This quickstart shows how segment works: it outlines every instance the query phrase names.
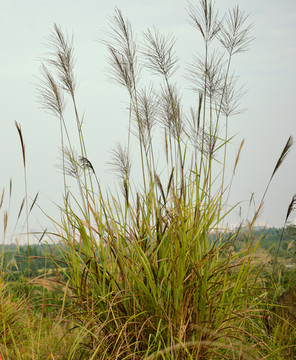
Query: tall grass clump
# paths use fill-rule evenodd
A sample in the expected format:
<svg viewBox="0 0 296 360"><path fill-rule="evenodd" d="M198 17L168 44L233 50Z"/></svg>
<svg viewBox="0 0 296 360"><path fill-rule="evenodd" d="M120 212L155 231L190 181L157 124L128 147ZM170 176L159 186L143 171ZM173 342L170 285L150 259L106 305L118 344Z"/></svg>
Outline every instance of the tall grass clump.
<svg viewBox="0 0 296 360"><path fill-rule="evenodd" d="M105 43L108 51L109 73L116 82L127 90L129 105L128 130L125 145L118 145L113 152L112 166L119 177L119 191L103 193L93 165L88 156L82 129L84 120L77 107L74 68L75 62L72 39L65 35L57 24L49 37L51 54L43 63L39 91L42 104L59 119L61 139L64 194L60 220L55 220L56 235L63 248L61 252L68 270L57 264L64 275L65 291L72 305L66 309L80 331L69 350L69 358L80 350L82 359L253 359L278 358L263 325L266 294L260 275L263 265L253 255L256 248L251 229L263 205L263 199L252 221L246 245L240 252L234 252L234 246L240 237L241 228L229 236L225 218L232 209L226 205L243 142L234 163L232 173L228 174L228 158L231 138L228 124L231 116L239 112L239 102L242 90L236 86L236 77L231 70L232 58L246 51L251 40L248 18L236 7L220 19L211 1L201 0L197 5L189 4L190 21L203 40L204 49L187 68L187 78L195 95L196 106L186 110L178 87L174 80L179 69L179 59L174 49L175 39L172 34L163 35L156 29L145 31L141 44L137 42L130 24L118 9L114 11ZM74 118L77 130L78 149L73 148L75 140L71 139L64 105L68 97L72 103ZM132 150L136 145L141 170L133 179ZM148 87L142 85L150 72L155 76L156 82ZM77 183L78 193L70 190L71 176ZM132 136L136 136L137 142L132 142Z"/></svg>
<svg viewBox="0 0 296 360"><path fill-rule="evenodd" d="M58 293L54 299L51 293L45 290L48 283L46 276L31 275L35 258L29 250L22 239L22 232L27 223L28 217L37 201L38 193L28 207L28 212L25 211L25 218L24 225L21 225L24 215L26 196L22 199L14 225L11 218L13 200L13 183L10 179L8 191L3 187L0 197L0 213L3 226L0 235L1 246L0 265L0 358L9 360L20 359L26 360L33 359L53 359L55 355L57 359L66 359L68 355L67 346L72 342L70 337L76 338L75 331L68 334L64 334L69 327L68 321L63 316L63 307L59 306ZM24 156L24 142L22 141L22 151ZM18 125L17 130L21 136L21 130ZM26 254L21 257L21 249ZM40 279L39 286L34 284ZM45 265L44 273L48 272ZM31 235L25 230L26 235ZM49 306L51 311L46 311ZM21 266L24 261L25 265Z"/></svg>

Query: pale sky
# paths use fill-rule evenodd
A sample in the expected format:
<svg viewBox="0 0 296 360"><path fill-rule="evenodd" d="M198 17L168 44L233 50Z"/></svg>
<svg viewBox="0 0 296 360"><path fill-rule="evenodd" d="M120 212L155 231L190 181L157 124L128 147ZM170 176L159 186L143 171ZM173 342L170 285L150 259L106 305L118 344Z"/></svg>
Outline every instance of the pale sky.
<svg viewBox="0 0 296 360"><path fill-rule="evenodd" d="M21 124L26 147L28 171L28 188L31 199L40 191L39 205L53 216L57 213L52 202L60 203L62 191L62 177L55 165L59 156L59 124L56 118L43 111L38 103L35 84L39 75L40 57L47 51L45 43L54 22L73 35L77 61L76 76L79 84L78 99L80 113L85 112L85 137L87 141L88 153L103 186L113 181L114 175L108 172L106 164L116 141L125 141L128 122L126 107L127 93L109 81L106 72L106 50L101 41L105 39L103 30L108 28L108 19L117 5L130 21L140 41L142 31L154 26L165 32L172 31L177 38L176 48L181 58L179 71L185 98L189 92L183 76L185 68L191 60L202 49L199 35L188 22L187 2L179 0L122 1L68 0L0 0L0 36L1 40L0 79L1 118L0 139L1 168L0 175L0 191L4 187L8 190L10 176L14 185L10 222L14 223L24 192L21 151L18 135L14 125L14 119ZM247 210L250 195L254 192L258 204L275 164L289 136L293 135L296 141L295 96L296 92L296 0L240 0L239 5L253 24L252 34L255 38L248 52L237 56L233 68L248 92L242 100L242 107L247 108L246 113L230 119L230 132L235 135L233 152L244 137L245 143L234 182L231 203L241 202L243 217ZM281 226L285 219L287 208L296 189L296 143L285 162L275 177L265 201L264 212L260 219L270 225ZM31 221L33 230L38 229L37 220L44 226L49 226L48 221L35 210ZM217 0L216 5L221 14L238 3L230 0ZM231 221L236 222L238 218L236 210ZM296 218L295 212L290 218Z"/></svg>

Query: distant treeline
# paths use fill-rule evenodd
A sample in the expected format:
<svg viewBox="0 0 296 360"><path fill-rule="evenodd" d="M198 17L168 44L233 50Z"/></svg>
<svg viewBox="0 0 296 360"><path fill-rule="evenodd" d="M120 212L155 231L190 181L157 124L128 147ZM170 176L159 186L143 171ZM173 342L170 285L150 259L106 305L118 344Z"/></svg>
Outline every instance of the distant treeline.
<svg viewBox="0 0 296 360"><path fill-rule="evenodd" d="M27 277L29 275L33 277L40 275L46 271L58 270L58 266L63 266L63 258L61 254L62 246L58 245L39 244L29 245L31 246L25 245L18 246L13 244L11 245L4 245L2 250L1 263L1 268L9 280L17 280L20 275Z"/></svg>
<svg viewBox="0 0 296 360"><path fill-rule="evenodd" d="M62 245L37 244L28 246L26 245L18 246L13 244L2 246L1 268L6 275L11 280L17 280L21 274L23 276L36 276L40 275L46 271L58 270L58 266L65 267L63 259L64 251ZM239 236L234 238L232 233L223 234L223 241L233 241L234 247L234 251L238 251L250 241L260 239L260 244L259 248L270 253L270 255L275 255L277 251L278 245L280 245L279 249L278 256L287 259L294 260L296 248L295 246L296 232L296 226L291 225L284 228L270 228L254 230L251 234L247 230L242 230ZM256 244L257 240L252 243Z"/></svg>
<svg viewBox="0 0 296 360"><path fill-rule="evenodd" d="M240 231L238 236L236 231L236 233L229 233L225 236L225 240L231 238L235 235L235 238L233 238L234 248L235 251L239 251L244 245L252 241L254 245L257 244L257 240L260 239L260 244L259 249L261 248L263 250L268 251L270 255L275 256L278 249L278 257L285 257L285 259L294 259L295 255L296 247L295 248L296 242L296 225L290 225L284 228L275 228L275 227L255 229L250 233L247 228Z"/></svg>

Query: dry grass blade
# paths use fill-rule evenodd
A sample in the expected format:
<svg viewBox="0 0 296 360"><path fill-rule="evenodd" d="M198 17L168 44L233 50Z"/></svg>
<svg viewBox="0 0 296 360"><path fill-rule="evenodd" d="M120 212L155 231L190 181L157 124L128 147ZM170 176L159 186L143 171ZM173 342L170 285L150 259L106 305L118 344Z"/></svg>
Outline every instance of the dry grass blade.
<svg viewBox="0 0 296 360"><path fill-rule="evenodd" d="M263 204L266 194L268 190L273 177L279 168L282 164L289 152L294 142L292 137L291 135L288 139L286 144L278 160L270 178L263 195L261 200L259 208L261 208ZM252 224L254 222L254 218L253 220ZM256 213L255 214L256 216Z"/></svg>
<svg viewBox="0 0 296 360"><path fill-rule="evenodd" d="M264 201L263 203L264 198L265 197L263 197L257 210L256 210L253 218L249 225L250 231L254 226L255 222L257 221L261 214L263 210Z"/></svg>
<svg viewBox="0 0 296 360"><path fill-rule="evenodd" d="M167 187L167 197L169 193L172 185L173 185L173 177L175 168L173 167L170 175Z"/></svg>
<svg viewBox="0 0 296 360"><path fill-rule="evenodd" d="M284 225L282 229L281 234L277 248L276 253L275 261L273 271L274 274L275 272L277 263L279 252L280 247L282 242L283 236L285 229L285 227L287 223L289 217L295 208L296 202L296 194L294 194L290 203L288 207L288 208L285 220Z"/></svg>
<svg viewBox="0 0 296 360"><path fill-rule="evenodd" d="M5 189L3 188L0 202L0 210L3 204L4 197L5 191Z"/></svg>
<svg viewBox="0 0 296 360"><path fill-rule="evenodd" d="M31 212L36 202L39 195L39 193L38 191L33 201L29 210L29 214Z"/></svg>
<svg viewBox="0 0 296 360"><path fill-rule="evenodd" d="M11 199L12 189L12 180L10 177L10 185L9 192L9 196Z"/></svg>
<svg viewBox="0 0 296 360"><path fill-rule="evenodd" d="M293 138L291 135L288 139L286 144L278 160L273 172L271 176L271 180L279 168L282 164L284 160L289 152L294 142Z"/></svg>
<svg viewBox="0 0 296 360"><path fill-rule="evenodd" d="M80 157L79 159L80 165L81 165L83 169L90 169L95 175L95 171L93 166L91 162L85 157Z"/></svg>
<svg viewBox="0 0 296 360"><path fill-rule="evenodd" d="M288 219L291 214L295 209L296 203L296 194L294 194L288 208L286 217L285 222L286 223Z"/></svg>
<svg viewBox="0 0 296 360"><path fill-rule="evenodd" d="M26 165L25 148L25 145L23 139L21 128L20 124L18 124L15 120L15 125L19 134L20 139L21 143L22 152L23 160L24 168Z"/></svg>
<svg viewBox="0 0 296 360"><path fill-rule="evenodd" d="M139 193L137 191L136 198L136 221L137 227L139 230L140 226L140 212L141 208L140 199Z"/></svg>
<svg viewBox="0 0 296 360"><path fill-rule="evenodd" d="M243 148L244 142L245 140L243 139L240 145L236 158L233 170L233 175L235 175L236 168L238 164L242 148Z"/></svg>
<svg viewBox="0 0 296 360"><path fill-rule="evenodd" d="M291 249L294 244L294 238L288 245L286 252L287 250L287 252Z"/></svg>
<svg viewBox="0 0 296 360"><path fill-rule="evenodd" d="M4 213L4 235L6 233L8 220L8 214L6 210Z"/></svg>
<svg viewBox="0 0 296 360"><path fill-rule="evenodd" d="M23 209L25 201L25 198L24 198L21 204L20 209L18 214L17 219L19 219Z"/></svg>
<svg viewBox="0 0 296 360"><path fill-rule="evenodd" d="M165 127L164 132L164 139L165 149L166 161L168 162L169 151L168 140L167 130Z"/></svg>
<svg viewBox="0 0 296 360"><path fill-rule="evenodd" d="M166 198L164 191L161 181L159 177L155 171L154 176L154 178L156 183L160 190L163 198L164 203Z"/></svg>
<svg viewBox="0 0 296 360"><path fill-rule="evenodd" d="M42 234L38 241L38 243L42 243L41 242L43 238L47 232L47 229L45 229Z"/></svg>

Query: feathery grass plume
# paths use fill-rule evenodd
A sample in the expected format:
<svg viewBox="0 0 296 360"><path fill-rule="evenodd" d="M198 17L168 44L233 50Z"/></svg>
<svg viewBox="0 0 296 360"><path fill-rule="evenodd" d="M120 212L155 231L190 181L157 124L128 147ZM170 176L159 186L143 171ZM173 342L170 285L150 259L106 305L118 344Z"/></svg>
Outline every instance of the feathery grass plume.
<svg viewBox="0 0 296 360"><path fill-rule="evenodd" d="M221 22L218 18L218 12L215 11L214 7L214 3L210 0L199 0L199 6L194 5L188 1L189 7L188 12L192 23L201 33L205 43L208 44L213 38L217 36L217 35L221 29Z"/></svg>
<svg viewBox="0 0 296 360"><path fill-rule="evenodd" d="M226 160L228 137L229 137L228 130L229 115L234 115L243 111L238 109L240 99L243 94L242 87L236 91L235 87L237 79L230 75L229 71L232 58L233 55L246 51L250 42L254 39L249 36L249 34L253 24L245 24L249 17L240 11L239 6L237 6L228 12L228 16L225 17L218 35L218 39L229 55L226 71L224 76L225 80L222 89L220 103L218 109L218 118L221 112L226 118L225 129L225 133L224 164ZM222 193L224 188L225 174L225 166L223 170L221 192Z"/></svg>
<svg viewBox="0 0 296 360"><path fill-rule="evenodd" d="M117 8L115 8L115 13L110 19L110 29L107 33L110 40L106 43L109 53L108 61L109 60L108 74L113 80L121 85L129 91L131 96L135 90L140 73L140 68L138 67L136 54L137 46L129 20L124 19L121 11Z"/></svg>
<svg viewBox="0 0 296 360"><path fill-rule="evenodd" d="M71 38L65 36L60 26L55 23L53 30L48 38L49 45L52 50L50 57L45 59L47 63L51 65L52 69L57 72L58 77L63 88L67 92L72 96L74 95L76 88L76 83L74 73L75 62L76 62L73 50L73 37Z"/></svg>
<svg viewBox="0 0 296 360"><path fill-rule="evenodd" d="M176 40L170 32L166 37L162 34L155 27L152 32L149 28L144 34L144 44L142 52L145 58L145 65L152 73L157 74L163 75L167 79L175 73L178 69L178 64L179 59L175 52L174 47Z"/></svg>
<svg viewBox="0 0 296 360"><path fill-rule="evenodd" d="M72 149L68 148L70 147L66 147L61 150L64 161L63 165L57 164L56 166L60 169L61 169L63 173L76 179L79 180L82 173L82 169L80 164L79 161L77 153Z"/></svg>
<svg viewBox="0 0 296 360"><path fill-rule="evenodd" d="M51 65L52 70L56 73L60 83L60 85L64 91L70 95L74 108L76 123L80 146L81 155L87 157L86 150L82 131L83 117L81 120L78 112L75 93L76 91L76 82L74 74L75 61L73 42L73 35L71 39L68 35L65 36L60 26L55 23L54 25L54 29L48 39L49 41L49 47L52 49L51 56L44 60ZM72 149L70 138L63 118L62 120L67 137L69 149ZM84 182L86 182L86 175L84 172Z"/></svg>
<svg viewBox="0 0 296 360"><path fill-rule="evenodd" d="M213 134L212 127L210 124L206 123L204 131L201 127L197 133L195 129L194 128L195 124L194 123L194 118L193 120L192 118L193 122L189 123L186 130L186 134L191 143L195 150L208 157L214 158L217 143L219 138L217 135Z"/></svg>
<svg viewBox="0 0 296 360"><path fill-rule="evenodd" d="M232 9L232 11L229 10L228 16L224 20L218 38L221 43L226 49L230 56L240 52L248 51L248 47L253 38L249 36L250 31L253 25L246 25L246 21L248 20L248 16L244 15L240 10L238 5Z"/></svg>
<svg viewBox="0 0 296 360"><path fill-rule="evenodd" d="M110 65L108 69L108 74L120 85L127 89L130 99L130 108L129 125L127 147L127 154L129 157L130 147L131 123L133 111L135 113L138 127L138 135L142 166L145 160L148 167L147 154L145 151L145 140L141 120L138 113L138 83L140 78L141 68L138 64L137 57L137 43L135 38L129 21L123 18L121 11L116 7L113 17L110 20L110 29L107 33L109 40L105 42L109 51L109 55L108 59ZM144 183L144 187L146 190L146 178L144 166L142 168L142 178Z"/></svg>
<svg viewBox="0 0 296 360"><path fill-rule="evenodd" d="M240 104L241 98L245 95L246 91L244 89L244 85L237 88L238 77L234 75L229 75L226 83L221 94L221 98L220 111L227 119L231 116L237 115L242 113L247 109L240 108Z"/></svg>
<svg viewBox="0 0 296 360"><path fill-rule="evenodd" d="M41 74L42 76L37 86L37 90L39 94L39 99L44 109L48 110L55 116L59 117L63 116L64 111L65 107L64 97L60 87L56 82L53 76L49 71L43 63L41 66Z"/></svg>
<svg viewBox="0 0 296 360"><path fill-rule="evenodd" d="M212 98L213 90L217 91L217 83L217 79L220 79L220 72L217 74L210 74L210 83L212 88L209 92L208 87L209 80L207 72L209 67L208 63L211 58L211 54L209 46L211 42L218 34L221 28L221 22L218 18L218 12L215 11L214 4L211 0L200 0L198 5L194 5L188 1L189 6L187 11L190 18L190 22L201 34L204 41L205 49L204 60L194 59L198 62L197 67L198 69L203 62L204 68L200 71L204 74L201 79L201 82L197 81L198 84L202 84L200 91L203 95L203 107L201 141L200 160L199 173L202 169L202 159L204 155L204 151L206 128L206 121L210 126L210 134L215 136L215 126L213 122L212 114L213 107ZM210 170L211 167L209 163L208 171L208 175L205 176L205 186L209 186L207 184L211 177ZM209 102L209 118L207 121L207 96L210 95ZM212 67L217 61L218 57L212 56ZM196 79L194 82L196 88ZM193 71L197 71L196 67ZM216 122L218 124L218 117ZM192 79L191 75L188 76Z"/></svg>
<svg viewBox="0 0 296 360"><path fill-rule="evenodd" d="M38 99L42 107L47 110L53 115L58 118L60 123L60 128L61 144L62 150L65 146L64 141L64 131L66 134L67 140L70 141L70 139L65 122L64 115L65 106L64 93L64 89L63 85L56 81L54 76L42 62L40 71L41 73L41 77L38 84L36 86L38 94ZM64 180L64 195L67 191L65 168L65 155L63 152L62 157L62 168ZM50 38L50 47L52 47L52 43L54 40L54 31ZM45 60L52 66L54 65L50 58ZM58 47L56 43L53 47L55 51L57 47Z"/></svg>
<svg viewBox="0 0 296 360"><path fill-rule="evenodd" d="M191 88L199 93L203 93L206 89L206 96L212 100L221 94L225 83L225 79L223 71L225 64L223 56L224 55L215 50L207 56L205 55L199 55L193 57L193 64L188 67L186 76L192 84Z"/></svg>
<svg viewBox="0 0 296 360"><path fill-rule="evenodd" d="M129 65L124 55L122 54L114 48L110 47L109 49L110 55L109 59L110 67L113 68L113 72L108 70L108 75L113 74L112 78L115 79L121 85L125 88L127 88L130 93L131 94L134 88L133 79L132 75L129 70Z"/></svg>
<svg viewBox="0 0 296 360"><path fill-rule="evenodd" d="M202 148L201 147L201 142L202 136L200 127L201 115L203 96L202 92L199 93L199 98L198 109L196 110L191 107L190 110L190 116L186 116L186 123L184 129L185 132L187 137L190 141L195 150L196 150L195 159L197 158L197 150Z"/></svg>
<svg viewBox="0 0 296 360"><path fill-rule="evenodd" d="M137 102L137 108L133 108L133 113L135 121L137 128L137 132L134 132L134 135L138 137L138 121L140 122L142 131L143 139L143 143L146 149L152 150L152 142L153 130L156 124L158 114L159 110L159 101L155 92L152 88L147 89L145 88L138 91Z"/></svg>
<svg viewBox="0 0 296 360"><path fill-rule="evenodd" d="M208 129L203 136L203 142L201 151L203 151L203 154L209 157L209 159L214 159L215 155L215 154L219 149L221 147L217 147L218 138L217 133L217 129L214 133L211 124L208 125Z"/></svg>
<svg viewBox="0 0 296 360"><path fill-rule="evenodd" d="M181 180L183 183L184 170L184 166L181 145L181 141L180 137L183 130L183 125L181 103L176 86L170 83L171 76L178 70L178 58L174 50L175 38L170 34L166 36L162 35L155 27L153 32L149 29L144 34L144 43L142 52L145 58L145 65L152 73L160 75L163 79L165 85L162 85L160 97L161 98L160 103L164 105L160 107L160 120L168 130L170 147L172 152L172 143L171 136L173 136L177 143L180 167L181 175Z"/></svg>
<svg viewBox="0 0 296 360"><path fill-rule="evenodd" d="M130 177L131 167L131 163L127 156L127 148L122 146L120 143L117 143L113 151L112 152L112 159L108 164L114 172L116 174L121 178L128 178Z"/></svg>
<svg viewBox="0 0 296 360"><path fill-rule="evenodd" d="M159 109L159 116L158 121L167 129L169 136L173 136L176 140L180 139L184 129L182 109L181 102L181 98L179 94L178 89L174 86L169 85L169 89L162 87L160 96L161 96L160 104Z"/></svg>
<svg viewBox="0 0 296 360"><path fill-rule="evenodd" d="M52 31L48 39L48 47L52 50L44 60L50 66L51 72L43 65L43 74L45 79L41 85L39 91L43 99L42 101L54 112L56 112L61 122L61 128L62 148L64 148L63 132L65 131L69 149L73 157L74 155L70 139L63 115L64 103L62 90L70 96L74 109L81 154L85 157L87 156L82 130L83 118L80 119L76 103L76 98L75 94L76 90L76 82L74 74L75 60L73 41L73 35L71 38L67 35L64 34L60 26L55 23ZM65 195L66 193L66 181L64 177L64 181ZM84 172L84 182L88 181ZM80 191L82 195L82 186L80 183ZM65 161L63 156L63 166L65 166L64 161ZM54 80L56 76L58 80Z"/></svg>
<svg viewBox="0 0 296 360"><path fill-rule="evenodd" d="M112 157L108 164L111 168L112 170L118 177L122 182L121 183L122 189L125 196L126 200L128 200L129 186L130 181L131 165L131 160L128 153L127 148L128 147L124 147L119 143L117 143L112 153Z"/></svg>
<svg viewBox="0 0 296 360"><path fill-rule="evenodd" d="M25 146L23 138L20 124L18 124L15 120L15 125L17 129L19 136L21 144L21 148L22 152L23 161L24 169L26 166Z"/></svg>

